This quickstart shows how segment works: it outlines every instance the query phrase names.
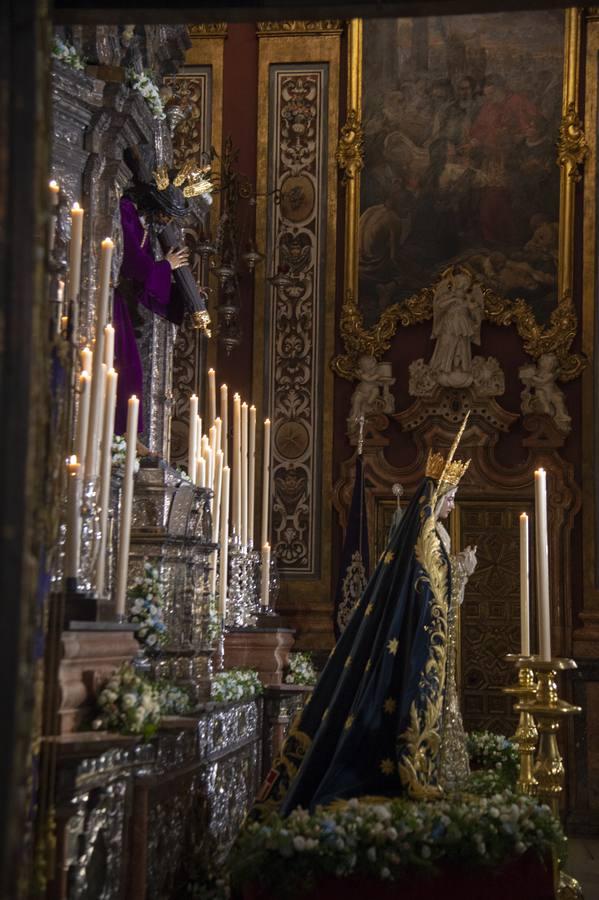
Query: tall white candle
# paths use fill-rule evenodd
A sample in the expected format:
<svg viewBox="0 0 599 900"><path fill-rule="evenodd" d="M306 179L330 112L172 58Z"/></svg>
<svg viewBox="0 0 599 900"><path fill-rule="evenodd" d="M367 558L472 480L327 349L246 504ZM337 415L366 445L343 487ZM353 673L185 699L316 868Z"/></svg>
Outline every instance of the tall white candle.
<svg viewBox="0 0 599 900"><path fill-rule="evenodd" d="M209 442L213 455L214 455L219 447L217 443L217 430L216 425L212 425L209 430Z"/></svg>
<svg viewBox="0 0 599 900"><path fill-rule="evenodd" d="M77 300L80 290L83 223L84 211L76 201L71 209L71 233L69 249L68 290L68 299L72 301Z"/></svg>
<svg viewBox="0 0 599 900"><path fill-rule="evenodd" d="M252 404L249 409L249 427L248 450L248 544L253 547L254 536L255 496L255 457L256 435L256 407Z"/></svg>
<svg viewBox="0 0 599 900"><path fill-rule="evenodd" d="M98 300L96 311L96 343L107 322L108 316L111 274L111 269L114 244L110 237L106 237L101 243L101 250L99 272L99 277Z"/></svg>
<svg viewBox="0 0 599 900"><path fill-rule="evenodd" d="M209 417L208 421L210 426L213 425L216 418L216 394L215 371L212 367L208 371L208 409Z"/></svg>
<svg viewBox="0 0 599 900"><path fill-rule="evenodd" d="M223 462L223 451L217 448L215 457L214 488L212 522L212 541L218 544L219 536L220 517L222 486ZM210 592L214 596L216 592L217 568L217 551L215 550L211 556L211 563Z"/></svg>
<svg viewBox="0 0 599 900"><path fill-rule="evenodd" d="M550 615L549 584L548 543L547 516L546 475L544 468L535 471L535 504L537 583L538 613L539 621L539 648L541 660L548 662L551 658Z"/></svg>
<svg viewBox="0 0 599 900"><path fill-rule="evenodd" d="M222 421L222 435L221 446L224 456L224 465L228 465L228 388L226 384L222 384L220 388L220 417Z"/></svg>
<svg viewBox="0 0 599 900"><path fill-rule="evenodd" d="M60 186L56 180L52 179L49 183L49 187L52 208L58 206L60 197Z"/></svg>
<svg viewBox="0 0 599 900"><path fill-rule="evenodd" d="M134 466L136 455L137 432L139 409L139 400L134 394L128 401L127 429L126 438L127 445L122 493L118 557L115 599L117 617L122 618L125 614L131 524L134 484Z"/></svg>
<svg viewBox="0 0 599 900"><path fill-rule="evenodd" d="M82 349L80 354L81 364L81 370L87 372L90 376L92 375L93 355L92 350L87 346Z"/></svg>
<svg viewBox="0 0 599 900"><path fill-rule="evenodd" d="M77 455L72 455L67 465L67 512L65 558L65 577L74 579L78 578L81 528L81 467L77 460Z"/></svg>
<svg viewBox="0 0 599 900"><path fill-rule="evenodd" d="M224 462L222 450L217 450L215 457L214 492L213 503L212 530L212 541L218 544L221 512L222 484Z"/></svg>
<svg viewBox="0 0 599 900"><path fill-rule="evenodd" d="M98 596L103 596L105 588L106 555L107 549L108 510L110 499L110 490L112 455L112 445L114 430L118 376L113 367L107 370L106 380L105 401L103 424L100 467L100 494L99 498L100 514L100 529L101 539L96 571L96 592Z"/></svg>
<svg viewBox="0 0 599 900"><path fill-rule="evenodd" d="M222 420L219 416L215 420L216 438L215 445L217 450L222 450Z"/></svg>
<svg viewBox="0 0 599 900"><path fill-rule="evenodd" d="M211 447L207 444L204 456L206 467L206 480L205 484L208 489L213 490L214 470L214 458Z"/></svg>
<svg viewBox="0 0 599 900"><path fill-rule="evenodd" d="M196 475L196 480L195 482L197 486L202 487L206 487L206 461L204 457L198 456L197 460Z"/></svg>
<svg viewBox="0 0 599 900"><path fill-rule="evenodd" d="M190 396L189 415L188 448L188 473L194 484L196 483L195 478L195 464L197 453L197 427L198 399L195 393Z"/></svg>
<svg viewBox="0 0 599 900"><path fill-rule="evenodd" d="M262 518L261 541L261 547L268 543L269 529L270 465L270 435L271 423L268 417L264 422L263 461L262 496Z"/></svg>
<svg viewBox="0 0 599 900"><path fill-rule="evenodd" d="M57 284L56 307L56 329L59 334L61 331L61 321L64 305L64 300L65 284L63 280L59 279Z"/></svg>
<svg viewBox="0 0 599 900"><path fill-rule="evenodd" d="M233 529L238 539L241 539L241 402L240 395L236 392L233 399L233 454L231 463L233 482L233 496L232 517Z"/></svg>
<svg viewBox="0 0 599 900"><path fill-rule="evenodd" d="M244 401L241 406L241 535L242 545L246 548L248 541L248 404Z"/></svg>
<svg viewBox="0 0 599 900"><path fill-rule="evenodd" d="M521 656L530 656L530 620L529 597L529 528L528 517L526 513L520 514L520 613L521 635Z"/></svg>
<svg viewBox="0 0 599 900"><path fill-rule="evenodd" d="M115 331L113 326L109 322L104 329L104 362L106 365L108 370L112 369L114 365L114 351Z"/></svg>
<svg viewBox="0 0 599 900"><path fill-rule="evenodd" d="M196 417L196 453L200 454L201 449L202 445L202 419L198 414Z"/></svg>
<svg viewBox="0 0 599 900"><path fill-rule="evenodd" d="M99 474L100 441L102 432L102 422L103 416L107 366L101 362L98 372L94 371L91 384L91 395L85 466L85 479L92 479L97 478ZM94 408L94 395L98 399ZM96 388L93 387L96 382Z"/></svg>
<svg viewBox="0 0 599 900"><path fill-rule="evenodd" d="M270 544L266 541L262 547L261 560L261 588L260 599L261 605L266 609L269 605L270 568Z"/></svg>
<svg viewBox="0 0 599 900"><path fill-rule="evenodd" d="M84 459L86 450L89 422L91 387L91 378L87 371L82 371L79 377L79 400L77 424L75 450L77 459Z"/></svg>
<svg viewBox="0 0 599 900"><path fill-rule="evenodd" d="M101 243L100 267L98 301L96 309L92 388L90 407L90 422L85 462L85 474L86 480L96 478L98 474L99 456L99 444L101 433L104 404L104 380L102 376L102 365L104 365L104 330L107 319L110 286L111 266L114 244L110 238L105 238Z"/></svg>
<svg viewBox="0 0 599 900"><path fill-rule="evenodd" d="M220 567L218 610L221 619L225 619L228 579L228 551L229 517L230 475L230 468L226 465L223 469L221 509L220 518L220 544L219 557Z"/></svg>

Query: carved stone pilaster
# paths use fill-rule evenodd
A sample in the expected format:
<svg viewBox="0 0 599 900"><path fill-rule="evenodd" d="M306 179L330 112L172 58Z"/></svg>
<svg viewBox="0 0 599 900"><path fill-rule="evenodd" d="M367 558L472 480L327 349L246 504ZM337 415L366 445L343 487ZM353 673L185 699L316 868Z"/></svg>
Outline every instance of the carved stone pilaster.
<svg viewBox="0 0 599 900"><path fill-rule="evenodd" d="M120 36L121 26L115 25L80 25L71 27L73 42L88 64L97 64L107 66L120 66L126 50L121 43Z"/></svg>
<svg viewBox="0 0 599 900"><path fill-rule="evenodd" d="M102 107L104 83L53 59L51 77L52 107L53 120L52 130L51 175L59 183L66 202L59 210L60 220L59 227L70 235L70 223L69 210L75 201L81 202L83 194L82 181L90 155L90 149L86 143L86 136L89 125ZM89 217L84 224L89 225Z"/></svg>

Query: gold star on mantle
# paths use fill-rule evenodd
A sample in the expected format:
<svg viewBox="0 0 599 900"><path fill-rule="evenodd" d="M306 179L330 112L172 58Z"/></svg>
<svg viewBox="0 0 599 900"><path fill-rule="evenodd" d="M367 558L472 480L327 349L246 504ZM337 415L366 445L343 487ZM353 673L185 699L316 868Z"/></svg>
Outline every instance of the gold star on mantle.
<svg viewBox="0 0 599 900"><path fill-rule="evenodd" d="M355 720L355 716L351 713L346 720L344 727L346 730L350 729L353 724Z"/></svg>
<svg viewBox="0 0 599 900"><path fill-rule="evenodd" d="M364 616L370 616L374 608L374 604L370 601L365 610Z"/></svg>
<svg viewBox="0 0 599 900"><path fill-rule="evenodd" d="M391 551L389 551L384 554L383 561L385 565L387 565L391 563L395 557L395 553Z"/></svg>
<svg viewBox="0 0 599 900"><path fill-rule="evenodd" d="M394 638L388 641L387 648L390 653L394 655L397 653L399 643L398 639Z"/></svg>
<svg viewBox="0 0 599 900"><path fill-rule="evenodd" d="M344 667L344 668L348 668L351 666L352 662L352 657L350 656L348 656L345 662Z"/></svg>
<svg viewBox="0 0 599 900"><path fill-rule="evenodd" d="M394 770L394 765L392 760L388 758L382 760L380 764L380 768L383 774L388 776L393 774Z"/></svg>
<svg viewBox="0 0 599 900"><path fill-rule="evenodd" d="M384 713L391 714L395 712L397 706L396 701L390 697L385 700L384 705Z"/></svg>

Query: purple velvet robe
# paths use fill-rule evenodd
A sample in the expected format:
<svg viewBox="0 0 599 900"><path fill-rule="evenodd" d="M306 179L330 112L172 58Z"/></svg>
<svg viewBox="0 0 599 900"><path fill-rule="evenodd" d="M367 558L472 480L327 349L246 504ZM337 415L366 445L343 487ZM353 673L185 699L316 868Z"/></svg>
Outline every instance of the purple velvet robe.
<svg viewBox="0 0 599 900"><path fill-rule="evenodd" d="M142 244L144 229L134 204L127 198L122 198L120 204L124 246L122 263L120 271L120 281L126 281L130 293L136 301L152 311L177 324L181 323L183 316L183 307L180 296L171 281L171 267L167 260L158 261L154 259L149 237ZM141 360L128 305L118 286L114 294L113 322L115 329L115 368L118 373L118 383L115 428L115 434L124 434L126 430L128 399L134 393L140 398L138 433L144 431L143 414L143 373Z"/></svg>

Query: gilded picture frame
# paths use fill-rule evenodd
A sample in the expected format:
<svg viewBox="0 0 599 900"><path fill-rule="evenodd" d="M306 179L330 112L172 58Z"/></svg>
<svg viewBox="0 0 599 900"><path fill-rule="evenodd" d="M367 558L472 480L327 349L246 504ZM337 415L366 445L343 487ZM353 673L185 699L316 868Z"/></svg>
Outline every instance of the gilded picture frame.
<svg viewBox="0 0 599 900"><path fill-rule="evenodd" d="M561 381L567 381L577 377L585 366L585 357L571 350L578 328L578 319L572 297L573 275L575 189L587 151L587 147L579 112L579 81L582 10L569 9L564 12L561 118L552 142L556 146L555 162L559 169L559 185L556 261L551 313L542 320L525 297L505 294L497 288L497 281L481 279L485 302L485 318L494 324L515 326L527 353L535 359L545 353L554 353L559 361ZM431 319L433 287L440 272L411 293L383 308L378 318L368 320L360 300L360 249L361 181L367 174L364 169L363 84L363 21L355 18L348 25L348 67L347 118L341 133L337 151L337 158L346 192L345 257L344 298L340 320L340 330L344 351L332 361L333 370L339 375L350 380L356 378L359 357L367 353L379 360L388 348L398 327Z"/></svg>

